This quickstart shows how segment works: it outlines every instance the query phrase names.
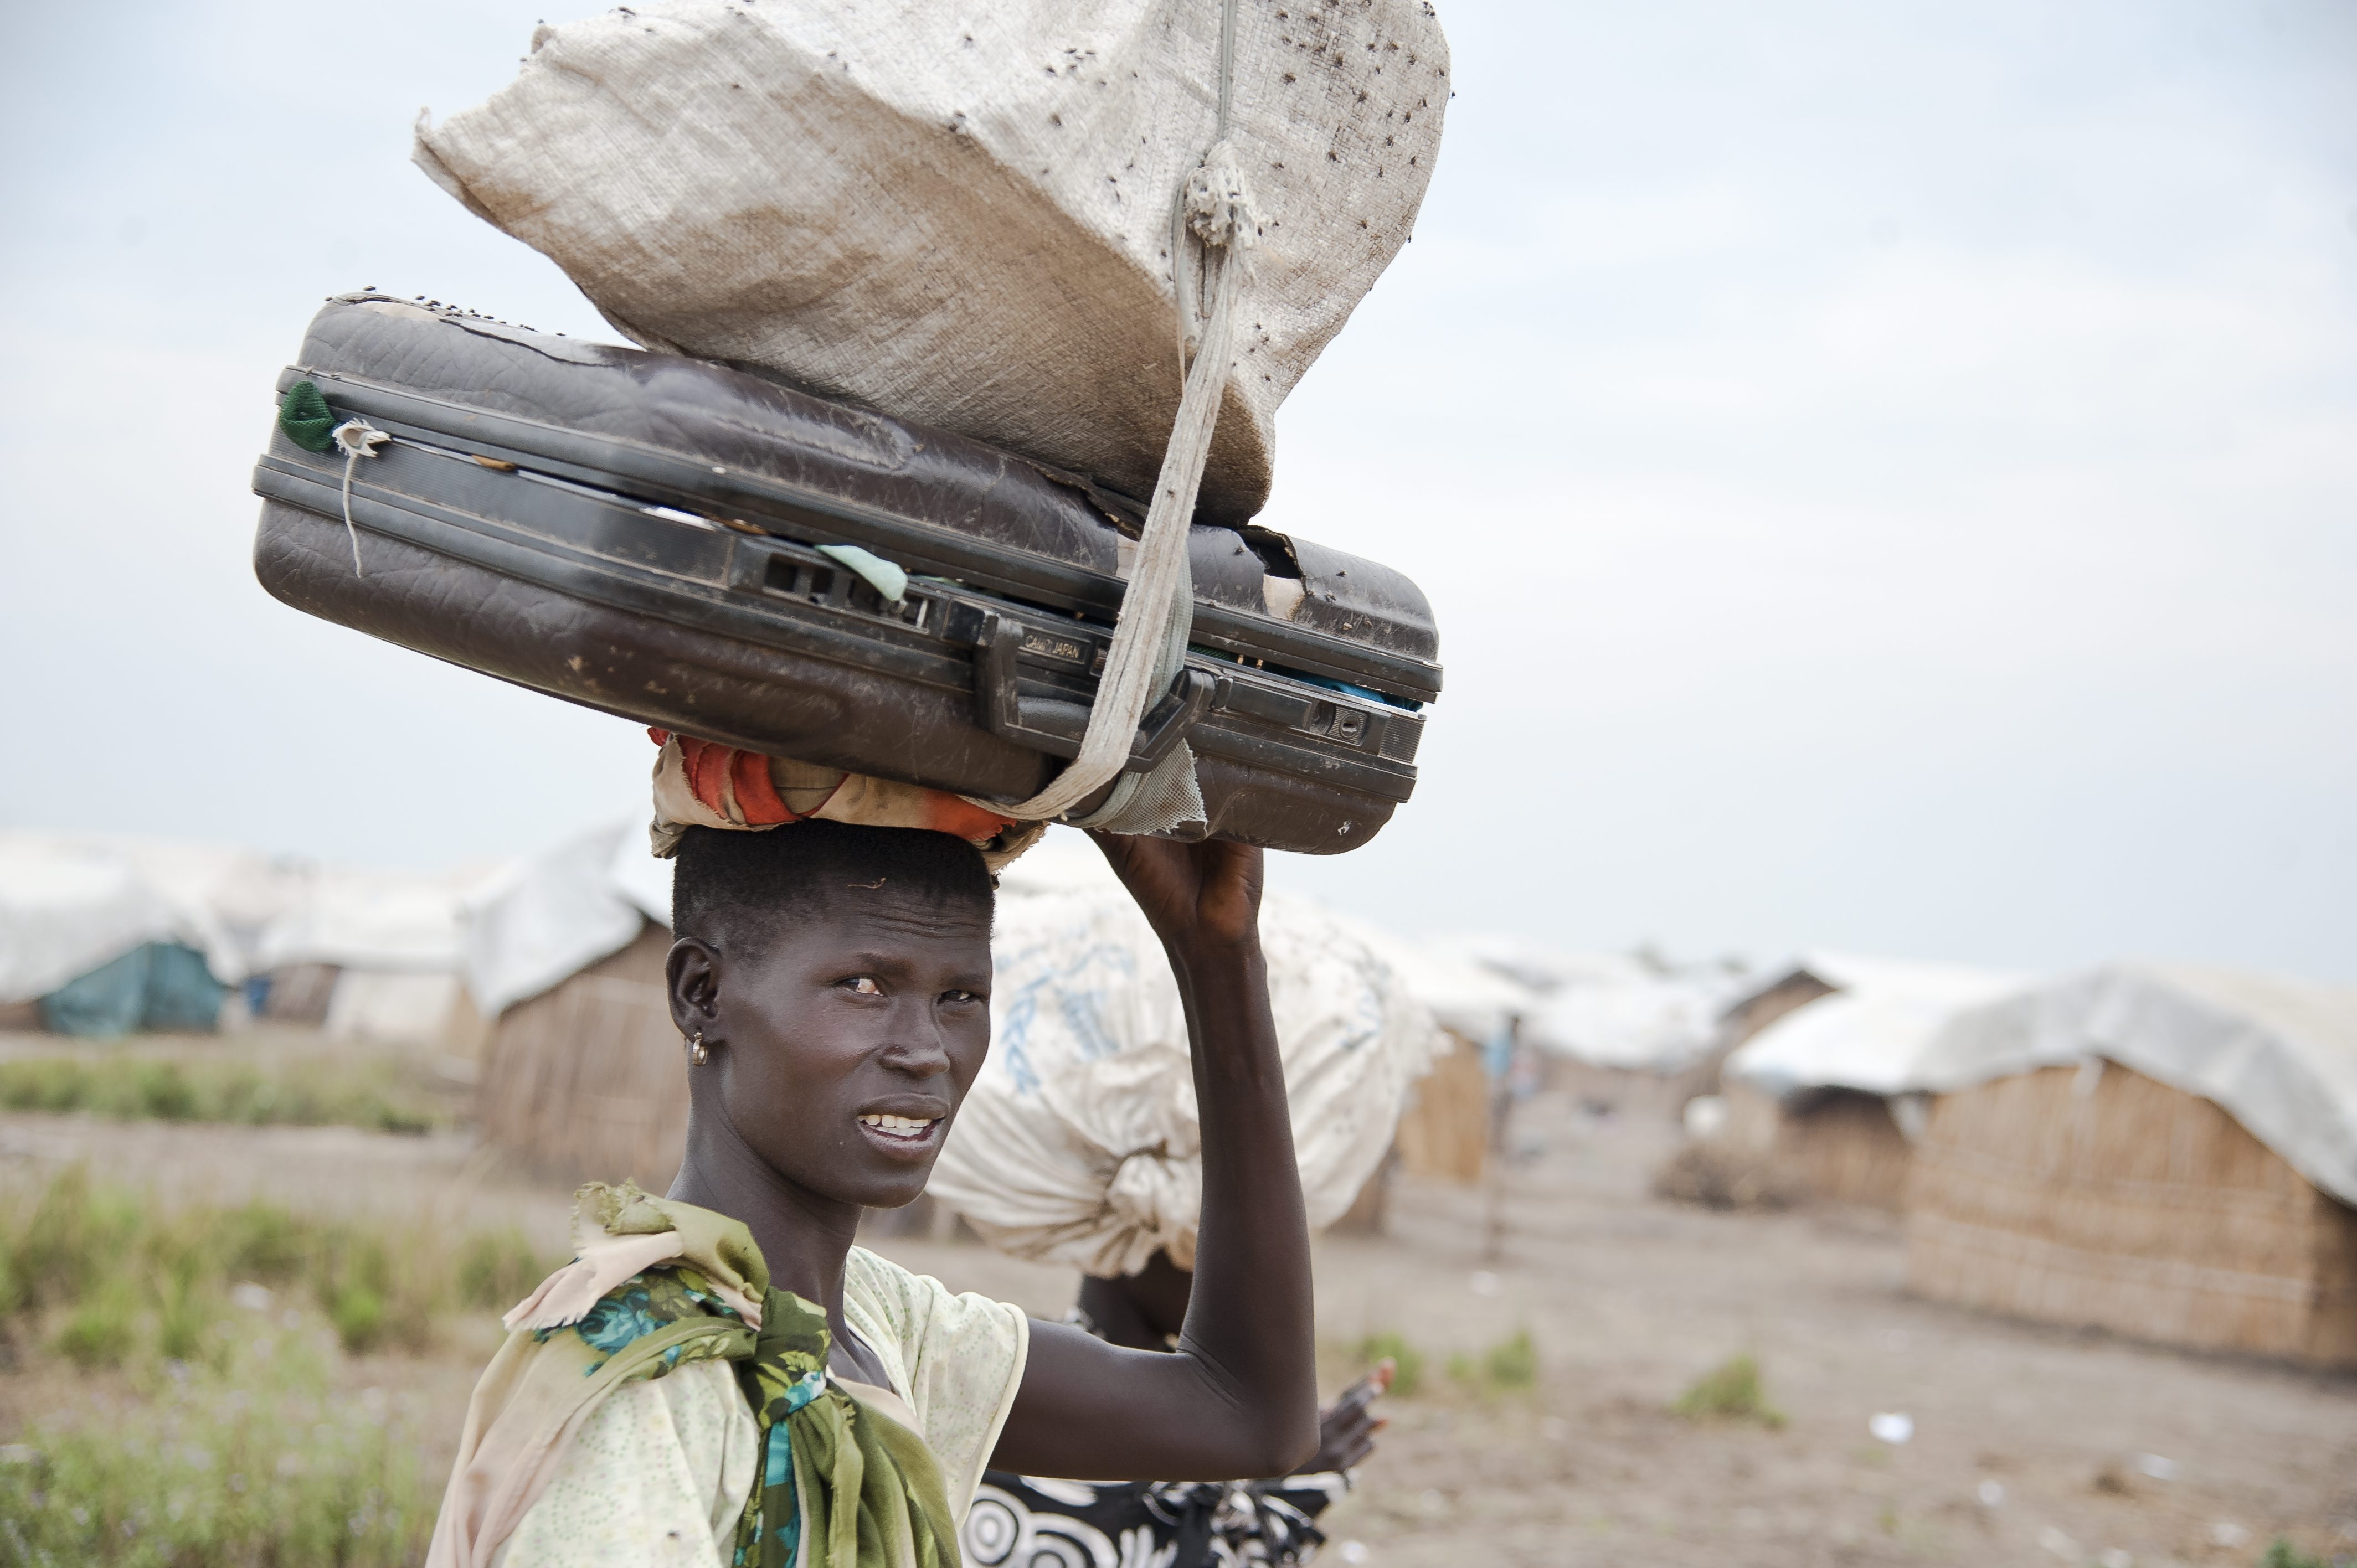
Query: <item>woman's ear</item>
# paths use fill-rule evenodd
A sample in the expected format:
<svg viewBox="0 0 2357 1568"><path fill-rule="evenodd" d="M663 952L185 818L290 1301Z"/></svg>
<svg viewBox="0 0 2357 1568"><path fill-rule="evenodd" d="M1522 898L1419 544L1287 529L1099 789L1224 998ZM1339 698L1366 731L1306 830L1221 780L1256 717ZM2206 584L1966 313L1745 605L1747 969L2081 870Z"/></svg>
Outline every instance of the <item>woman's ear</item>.
<svg viewBox="0 0 2357 1568"><path fill-rule="evenodd" d="M666 978L669 1005L673 1023L683 1037L699 1035L711 1036L716 1026L720 983L720 954L698 939L689 938L675 941L666 960Z"/></svg>

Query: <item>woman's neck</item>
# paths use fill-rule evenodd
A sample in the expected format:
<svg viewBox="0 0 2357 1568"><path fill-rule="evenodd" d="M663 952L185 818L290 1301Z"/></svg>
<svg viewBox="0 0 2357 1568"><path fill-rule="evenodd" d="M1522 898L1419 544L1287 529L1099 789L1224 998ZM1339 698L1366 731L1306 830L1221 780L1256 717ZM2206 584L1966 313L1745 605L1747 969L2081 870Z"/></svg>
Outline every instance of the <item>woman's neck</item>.
<svg viewBox="0 0 2357 1568"><path fill-rule="evenodd" d="M722 1119L692 1115L683 1165L667 1197L734 1218L747 1226L766 1263L773 1288L802 1297L823 1310L835 1337L838 1361L849 1348L852 1363L876 1381L880 1369L863 1365L872 1359L850 1334L844 1316L845 1262L856 1234L861 1210L857 1205L817 1195L783 1176L759 1158Z"/></svg>

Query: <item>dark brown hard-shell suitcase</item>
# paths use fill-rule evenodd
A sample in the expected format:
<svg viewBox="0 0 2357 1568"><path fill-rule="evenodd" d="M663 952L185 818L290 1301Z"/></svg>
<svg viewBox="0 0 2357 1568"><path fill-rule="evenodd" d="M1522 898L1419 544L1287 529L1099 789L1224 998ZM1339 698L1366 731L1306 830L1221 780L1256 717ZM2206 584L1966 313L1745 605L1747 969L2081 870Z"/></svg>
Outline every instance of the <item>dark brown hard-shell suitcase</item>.
<svg viewBox="0 0 2357 1568"><path fill-rule="evenodd" d="M1034 794L1077 749L1123 592L1124 552L1144 516L1137 502L985 445L816 397L726 366L533 332L450 309L355 294L328 303L278 386L322 417L280 422L253 477L264 503L254 564L266 590L294 607L534 690L685 735L920 785L1012 802ZM1210 834L1293 851L1334 854L1367 842L1413 790L1423 705L1437 696L1437 630L1420 590L1391 568L1261 529L1195 527L1189 543L1197 601L1187 667L1141 723L1129 767L1148 768L1182 736L1194 748ZM908 574L898 602L820 546L857 546ZM353 419L388 436L364 459L321 444L328 424Z"/></svg>

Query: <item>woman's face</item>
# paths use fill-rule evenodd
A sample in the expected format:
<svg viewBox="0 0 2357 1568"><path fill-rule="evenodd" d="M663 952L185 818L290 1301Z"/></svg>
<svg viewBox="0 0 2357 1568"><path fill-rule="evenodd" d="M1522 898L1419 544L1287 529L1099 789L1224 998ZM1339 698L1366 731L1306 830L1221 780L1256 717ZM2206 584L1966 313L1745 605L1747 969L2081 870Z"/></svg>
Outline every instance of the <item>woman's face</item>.
<svg viewBox="0 0 2357 1568"><path fill-rule="evenodd" d="M946 904L886 888L845 888L816 910L784 917L771 939L734 957L691 940L677 944L670 962L674 1010L701 1024L712 1059L694 1069L699 1112L716 1105L744 1144L776 1173L815 1195L871 1208L899 1208L920 1195L957 1110L988 1054L991 971L988 906Z"/></svg>

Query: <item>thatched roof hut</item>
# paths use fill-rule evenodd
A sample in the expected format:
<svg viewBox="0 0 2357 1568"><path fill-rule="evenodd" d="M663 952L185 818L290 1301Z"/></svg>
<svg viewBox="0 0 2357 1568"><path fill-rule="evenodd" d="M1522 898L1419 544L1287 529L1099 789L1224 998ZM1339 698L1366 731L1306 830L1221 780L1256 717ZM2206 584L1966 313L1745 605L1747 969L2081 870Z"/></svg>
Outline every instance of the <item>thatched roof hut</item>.
<svg viewBox="0 0 2357 1568"><path fill-rule="evenodd" d="M1724 1060L1724 1117L1694 1122L1696 1136L1663 1174L1658 1187L1668 1195L1727 1204L1821 1199L1896 1210L1901 1206L1914 1137L1922 1128L1920 1064L1943 1025L1958 1012L2021 987L2015 975L1958 965L1881 960L1822 959L1796 966L1761 993L1798 997ZM1807 992L1800 977L1823 988Z"/></svg>
<svg viewBox="0 0 2357 1568"><path fill-rule="evenodd" d="M1894 985L1915 990L1925 974L1951 970L1952 966L1869 957L1823 949L1804 951L1745 981L1732 982L1719 1002L1710 1042L1679 1075L1674 1112L1696 1096L1718 1096L1728 1087L1724 1067L1731 1056L1787 1016L1828 996L1862 988L1888 989Z"/></svg>
<svg viewBox="0 0 2357 1568"><path fill-rule="evenodd" d="M1922 1068L1925 1080L1943 1086L1915 1148L1908 1197L1908 1282L1917 1294L2055 1323L2093 1326L2172 1344L2287 1357L2323 1366L2357 1367L2357 992L2216 971L2113 967L2067 978L1959 1016L1944 1031Z"/></svg>
<svg viewBox="0 0 2357 1568"><path fill-rule="evenodd" d="M663 969L673 941L668 929L640 915L638 931L625 945L535 995L503 1009L491 1027L478 1091L478 1116L485 1141L533 1168L572 1181L631 1177L650 1191L664 1191L676 1173L683 1152L688 1090L680 1036L670 1017Z"/></svg>
<svg viewBox="0 0 2357 1568"><path fill-rule="evenodd" d="M1494 1115L1492 1080L1485 1066L1481 1047L1452 1030L1446 1035L1447 1048L1435 1057L1430 1072L1414 1085L1394 1136L1400 1168L1408 1175L1478 1184L1489 1170Z"/></svg>
<svg viewBox="0 0 2357 1568"><path fill-rule="evenodd" d="M1565 954L1544 978L1550 982L1543 1002L1524 1026L1522 1037L1544 1054L1548 1087L1566 1093L1589 1110L1676 1120L1706 1075L1715 1076L1722 1014L1740 982L1721 968L1673 972L1655 959L1625 954Z"/></svg>
<svg viewBox="0 0 2357 1568"><path fill-rule="evenodd" d="M683 1155L688 1092L679 1035L670 1017L665 983L670 864L648 856L641 827L617 823L584 833L534 858L473 910L467 937L468 989L488 1026L477 1093L477 1116L486 1143L527 1167L570 1181L632 1177L650 1191L667 1188Z"/></svg>

